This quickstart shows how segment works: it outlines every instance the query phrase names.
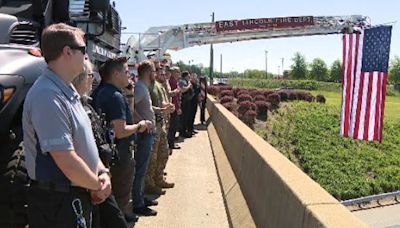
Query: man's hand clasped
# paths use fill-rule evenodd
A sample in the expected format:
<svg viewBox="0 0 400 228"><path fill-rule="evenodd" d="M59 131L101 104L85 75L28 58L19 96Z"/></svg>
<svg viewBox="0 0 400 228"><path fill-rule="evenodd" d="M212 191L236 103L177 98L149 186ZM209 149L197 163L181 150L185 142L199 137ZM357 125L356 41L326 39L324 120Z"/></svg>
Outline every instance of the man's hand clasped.
<svg viewBox="0 0 400 228"><path fill-rule="evenodd" d="M101 173L103 174L99 175L98 179L100 187L99 190L95 190L91 191L91 197L92 203L96 205L101 203L105 201L109 196L111 193L111 185L110 176L106 173Z"/></svg>

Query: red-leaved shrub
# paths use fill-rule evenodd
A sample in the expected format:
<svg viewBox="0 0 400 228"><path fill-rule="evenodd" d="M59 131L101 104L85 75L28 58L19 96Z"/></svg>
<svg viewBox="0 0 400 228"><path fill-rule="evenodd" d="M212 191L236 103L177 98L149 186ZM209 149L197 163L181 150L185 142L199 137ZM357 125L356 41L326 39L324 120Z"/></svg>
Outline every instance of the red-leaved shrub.
<svg viewBox="0 0 400 228"><path fill-rule="evenodd" d="M219 94L219 97L229 96L232 97L234 96L234 94L232 90L221 90Z"/></svg>
<svg viewBox="0 0 400 228"><path fill-rule="evenodd" d="M315 98L312 94L307 94L306 93L305 98L304 100L309 102L313 102Z"/></svg>
<svg viewBox="0 0 400 228"><path fill-rule="evenodd" d="M267 115L267 111L270 109L271 109L270 105L271 104L265 101L257 101L255 102L257 115Z"/></svg>
<svg viewBox="0 0 400 228"><path fill-rule="evenodd" d="M281 102L282 101L287 101L289 96L287 91L282 90L276 93L278 93L280 97Z"/></svg>
<svg viewBox="0 0 400 228"><path fill-rule="evenodd" d="M208 86L207 90L208 94L215 96L218 96L219 92L220 92L220 88L216 86Z"/></svg>
<svg viewBox="0 0 400 228"><path fill-rule="evenodd" d="M220 103L223 104L228 103L233 101L235 99L231 96L222 96L224 97L220 98Z"/></svg>
<svg viewBox="0 0 400 228"><path fill-rule="evenodd" d="M269 95L275 92L272 90L265 90L264 89L263 94L266 99L268 96Z"/></svg>
<svg viewBox="0 0 400 228"><path fill-rule="evenodd" d="M240 89L237 93L236 97L238 97L243 94L250 95L249 91L246 89Z"/></svg>
<svg viewBox="0 0 400 228"><path fill-rule="evenodd" d="M234 88L231 86L220 86L220 88L221 92L223 90L231 90Z"/></svg>
<svg viewBox="0 0 400 228"><path fill-rule="evenodd" d="M297 93L293 91L292 91L288 93L288 100L297 100Z"/></svg>
<svg viewBox="0 0 400 228"><path fill-rule="evenodd" d="M305 100L307 95L307 93L303 92L297 92L297 99L300 100Z"/></svg>
<svg viewBox="0 0 400 228"><path fill-rule="evenodd" d="M274 108L274 109L279 107L280 99L280 98L279 94L275 93L273 93L269 95L268 94L267 101L271 103L272 108Z"/></svg>
<svg viewBox="0 0 400 228"><path fill-rule="evenodd" d="M250 94L252 97L256 97L258 95L262 95L263 97L263 91L261 90L253 90L255 91L251 91Z"/></svg>
<svg viewBox="0 0 400 228"><path fill-rule="evenodd" d="M255 122L256 112L253 110L249 110L247 111L242 115L239 113L239 118L248 126L253 129L255 127L253 126Z"/></svg>
<svg viewBox="0 0 400 228"><path fill-rule="evenodd" d="M242 89L238 87L237 87L232 90L234 94L235 98L236 97L238 96L238 92Z"/></svg>
<svg viewBox="0 0 400 228"><path fill-rule="evenodd" d="M249 110L253 109L252 108L252 102L251 102L247 100L240 102L238 108L238 110L239 114L243 114Z"/></svg>
<svg viewBox="0 0 400 228"><path fill-rule="evenodd" d="M266 98L262 95L257 95L254 97L254 101L266 101Z"/></svg>
<svg viewBox="0 0 400 228"><path fill-rule="evenodd" d="M316 96L316 102L322 103L326 103L326 100L324 96L319 94L319 95Z"/></svg>
<svg viewBox="0 0 400 228"><path fill-rule="evenodd" d="M248 94L240 94L238 97L238 101L239 103L243 101L252 101L252 97Z"/></svg>
<svg viewBox="0 0 400 228"><path fill-rule="evenodd" d="M233 102L227 102L229 103L224 103L223 106L228 110L232 112L236 111L236 107L237 105Z"/></svg>

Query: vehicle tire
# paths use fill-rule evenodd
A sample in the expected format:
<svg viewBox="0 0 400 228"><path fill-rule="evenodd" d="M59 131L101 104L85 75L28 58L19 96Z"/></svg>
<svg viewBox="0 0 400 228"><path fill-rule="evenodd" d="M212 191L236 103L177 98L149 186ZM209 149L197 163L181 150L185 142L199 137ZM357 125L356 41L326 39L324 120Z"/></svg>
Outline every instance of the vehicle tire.
<svg viewBox="0 0 400 228"><path fill-rule="evenodd" d="M28 224L27 209L27 203L26 196L29 180L25 166L25 159L23 142L21 142L17 145L10 143L0 153L4 154L12 152L11 156L9 156L9 161L6 166L2 170L2 176L0 182L0 227L24 227Z"/></svg>

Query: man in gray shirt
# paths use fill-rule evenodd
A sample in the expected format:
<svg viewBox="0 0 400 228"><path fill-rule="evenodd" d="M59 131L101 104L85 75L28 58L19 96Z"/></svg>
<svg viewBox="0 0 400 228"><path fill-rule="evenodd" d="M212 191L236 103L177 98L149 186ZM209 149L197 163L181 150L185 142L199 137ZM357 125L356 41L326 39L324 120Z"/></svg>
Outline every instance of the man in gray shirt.
<svg viewBox="0 0 400 228"><path fill-rule="evenodd" d="M138 70L138 81L135 85L134 93L135 101L135 106L134 121L138 122L142 120L151 120L153 124L153 128L145 132L138 133L136 143L137 141L137 150L135 151L136 171L132 189L133 207L133 212L139 215L149 216L153 216L158 213L154 210L150 209L145 203L144 198L144 181L151 155L154 138L155 117L148 88L151 82L151 79L155 77L155 68L153 63L147 60L140 63Z"/></svg>
<svg viewBox="0 0 400 228"><path fill-rule="evenodd" d="M79 29L61 23L51 25L44 30L42 36L42 51L48 66L29 91L24 105L23 116L23 126L26 163L28 174L31 179L31 186L28 192L28 215L31 227L75 227L85 225L90 227L92 207L92 203L99 203L105 200L111 192L111 186L108 171L100 161L89 119L80 101L80 97L71 83L76 76L83 71L86 47L84 40L84 33Z"/></svg>

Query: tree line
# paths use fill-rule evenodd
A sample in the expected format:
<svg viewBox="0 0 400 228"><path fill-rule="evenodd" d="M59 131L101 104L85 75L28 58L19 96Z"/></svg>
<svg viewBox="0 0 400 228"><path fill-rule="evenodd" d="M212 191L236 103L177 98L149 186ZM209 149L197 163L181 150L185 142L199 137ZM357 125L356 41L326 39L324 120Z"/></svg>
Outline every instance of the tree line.
<svg viewBox="0 0 400 228"><path fill-rule="evenodd" d="M293 64L291 65L289 70L285 70L279 77L284 79L299 80L311 80L331 82L342 82L342 62L338 59L333 62L329 68L322 58L314 58L311 63L307 63L305 56L297 51L292 58ZM264 79L270 79L277 78L278 76L264 70L251 69L247 69L243 72L231 71L232 72L223 73L215 71L213 73L213 77L217 78L224 77L232 78L237 77L243 78ZM396 56L390 61L389 70L389 83L391 84L400 85L400 56ZM176 64L183 70L187 70L191 72L195 72L200 75L209 76L210 69L200 64L198 65L188 65L181 61Z"/></svg>

